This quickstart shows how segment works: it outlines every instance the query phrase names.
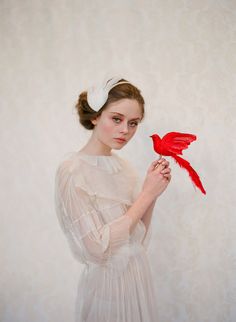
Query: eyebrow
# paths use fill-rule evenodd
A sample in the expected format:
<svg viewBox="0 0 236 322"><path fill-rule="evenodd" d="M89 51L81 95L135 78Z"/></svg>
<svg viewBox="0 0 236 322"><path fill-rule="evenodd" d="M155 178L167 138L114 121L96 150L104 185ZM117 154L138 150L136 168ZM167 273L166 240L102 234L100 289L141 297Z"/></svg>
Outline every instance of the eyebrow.
<svg viewBox="0 0 236 322"><path fill-rule="evenodd" d="M125 116L123 114L116 112L109 112L112 114L117 114L121 116ZM141 120L141 118L137 117L139 118L134 118L129 121L136 120Z"/></svg>

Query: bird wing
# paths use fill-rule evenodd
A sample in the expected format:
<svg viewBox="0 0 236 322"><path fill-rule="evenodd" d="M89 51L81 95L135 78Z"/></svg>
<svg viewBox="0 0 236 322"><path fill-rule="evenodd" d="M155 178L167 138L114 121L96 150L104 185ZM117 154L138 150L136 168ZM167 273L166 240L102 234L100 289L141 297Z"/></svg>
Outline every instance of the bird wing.
<svg viewBox="0 0 236 322"><path fill-rule="evenodd" d="M163 148L169 152L176 154L182 154L182 150L187 149L189 144L197 139L196 135L186 133L174 132L170 132L163 136L161 144L162 144L162 148Z"/></svg>

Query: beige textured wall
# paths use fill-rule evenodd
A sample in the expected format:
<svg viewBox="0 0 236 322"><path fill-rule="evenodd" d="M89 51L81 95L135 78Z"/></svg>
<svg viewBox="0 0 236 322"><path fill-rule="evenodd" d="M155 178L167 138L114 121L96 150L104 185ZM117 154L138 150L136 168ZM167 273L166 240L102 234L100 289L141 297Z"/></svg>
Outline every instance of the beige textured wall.
<svg viewBox="0 0 236 322"><path fill-rule="evenodd" d="M53 203L54 171L63 154L81 148L89 134L79 126L73 106L78 94L103 72L120 73L140 87L146 100L146 119L131 142L119 153L133 162L143 177L147 167L155 157L149 136L156 131L162 135L169 131L181 131L197 134L198 138L184 154L198 172L207 191L206 197L194 189L187 174L172 162L172 181L168 189L157 203L153 220L153 237L149 252L158 298L158 313L157 322L236 322L236 243L235 189L236 153L235 149L236 47L236 1L218 0L147 0L115 1L55 0L33 1L2 0L0 4L1 56L0 122L1 130L1 200L1 212L0 235L1 241L0 320L4 322L72 322L77 285L82 267L72 257L56 218Z"/></svg>

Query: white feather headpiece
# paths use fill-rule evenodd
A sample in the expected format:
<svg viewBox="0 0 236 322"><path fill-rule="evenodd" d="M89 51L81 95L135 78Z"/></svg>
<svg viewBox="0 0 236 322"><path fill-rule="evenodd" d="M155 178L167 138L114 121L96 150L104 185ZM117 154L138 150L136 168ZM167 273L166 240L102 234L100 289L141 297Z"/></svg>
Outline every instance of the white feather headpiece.
<svg viewBox="0 0 236 322"><path fill-rule="evenodd" d="M127 81L123 81L119 82L119 80L123 77L119 77L115 76L117 77L113 77L108 80L100 82L95 85L90 87L87 91L87 100L90 107L95 111L99 111L101 107L105 104L108 98L108 94L111 89L117 85L125 83L130 83Z"/></svg>

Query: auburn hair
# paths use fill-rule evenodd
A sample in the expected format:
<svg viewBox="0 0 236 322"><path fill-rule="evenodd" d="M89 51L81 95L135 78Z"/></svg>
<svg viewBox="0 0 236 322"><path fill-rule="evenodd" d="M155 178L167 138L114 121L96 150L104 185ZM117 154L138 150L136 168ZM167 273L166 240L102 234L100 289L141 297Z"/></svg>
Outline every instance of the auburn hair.
<svg viewBox="0 0 236 322"><path fill-rule="evenodd" d="M98 112L94 111L89 105L87 99L87 91L83 91L79 96L78 100L76 103L75 107L77 111L81 125L85 127L86 129L91 130L96 126L90 121L101 115L102 111L106 109L107 106L111 103L118 101L122 99L132 99L136 100L139 104L142 112L142 120L144 117L144 108L145 102L140 90L137 87L130 83L125 83L119 85L119 84L115 86L110 90L108 94L108 98L106 102ZM128 80L122 79L119 81L126 81Z"/></svg>

